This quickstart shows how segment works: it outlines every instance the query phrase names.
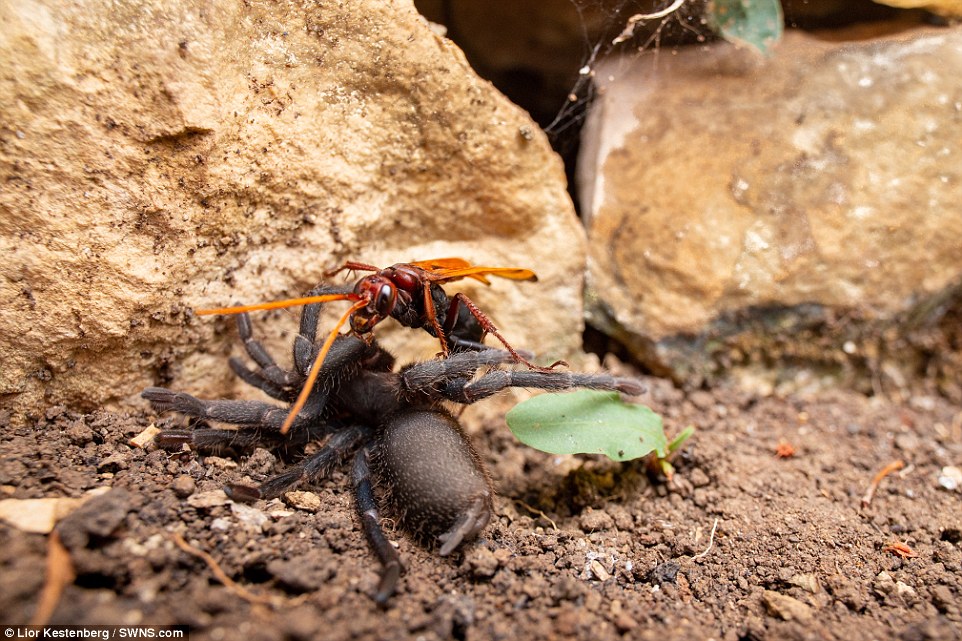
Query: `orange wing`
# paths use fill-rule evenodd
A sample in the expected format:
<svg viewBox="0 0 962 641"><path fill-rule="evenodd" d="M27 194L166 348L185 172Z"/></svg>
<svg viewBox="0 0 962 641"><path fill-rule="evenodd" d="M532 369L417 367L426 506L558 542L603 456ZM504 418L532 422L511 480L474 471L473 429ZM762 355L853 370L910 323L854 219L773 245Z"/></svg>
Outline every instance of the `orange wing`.
<svg viewBox="0 0 962 641"><path fill-rule="evenodd" d="M431 280L435 282L446 282L471 277L487 284L490 284L485 276L489 275L514 280L520 280L537 281L537 276L533 271L521 268L477 266L473 266L462 269L453 269L433 272Z"/></svg>
<svg viewBox="0 0 962 641"><path fill-rule="evenodd" d="M430 272L447 270L468 268L472 266L471 263L464 259L455 257L432 259L412 262L407 264L423 269Z"/></svg>
<svg viewBox="0 0 962 641"><path fill-rule="evenodd" d="M433 282L443 283L464 278L473 278L487 285L491 282L485 277L489 275L515 280L524 280L537 281L537 276L533 271L520 268L475 266L460 258L443 258L409 263L409 264L424 270L430 275L429 279Z"/></svg>

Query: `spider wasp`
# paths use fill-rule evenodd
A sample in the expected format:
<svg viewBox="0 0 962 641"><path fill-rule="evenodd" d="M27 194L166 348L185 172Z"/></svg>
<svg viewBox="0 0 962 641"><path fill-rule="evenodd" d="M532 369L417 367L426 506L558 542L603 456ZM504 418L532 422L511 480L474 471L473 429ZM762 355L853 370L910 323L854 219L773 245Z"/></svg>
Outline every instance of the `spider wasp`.
<svg viewBox="0 0 962 641"><path fill-rule="evenodd" d="M488 276L527 281L538 280L534 272L520 268L475 266L460 258L444 258L408 263L400 263L383 269L363 263L350 261L326 275L332 276L342 271L370 271L375 272L358 280L352 289L321 286L304 297L244 306L198 310L197 315L232 314L348 299L354 303L342 316L328 335L309 372L302 389L281 429L285 435L291 427L295 416L303 409L320 369L342 326L349 320L352 334L359 336L370 336L375 326L390 316L406 327L422 328L439 339L443 356L453 351L484 349L481 341L488 332L498 338L515 361L523 363L533 370L546 371L565 363L559 360L546 369L532 364L510 345L487 316L462 292L449 297L440 285L467 277L489 285Z"/></svg>

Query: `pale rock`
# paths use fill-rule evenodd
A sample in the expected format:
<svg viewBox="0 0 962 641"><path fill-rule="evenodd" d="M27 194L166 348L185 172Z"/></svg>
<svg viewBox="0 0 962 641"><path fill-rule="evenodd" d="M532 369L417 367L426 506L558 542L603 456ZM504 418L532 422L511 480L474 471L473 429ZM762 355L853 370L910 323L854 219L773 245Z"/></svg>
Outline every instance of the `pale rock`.
<svg viewBox="0 0 962 641"><path fill-rule="evenodd" d="M234 502L230 504L232 513L240 523L256 530L260 529L265 523L269 521L269 516L263 511L252 506L246 505L241 503Z"/></svg>
<svg viewBox="0 0 962 641"><path fill-rule="evenodd" d="M765 590L762 598L767 611L774 616L787 621L794 620L802 622L809 621L814 618L814 612L812 607L790 596L771 590Z"/></svg>
<svg viewBox="0 0 962 641"><path fill-rule="evenodd" d="M955 466L944 466L940 471L938 478L938 482L941 487L947 490L952 491L962 488L962 468Z"/></svg>
<svg viewBox="0 0 962 641"><path fill-rule="evenodd" d="M291 491L284 494L284 499L286 503L292 507L309 512L316 512L321 509L322 503L320 496L315 493L307 491Z"/></svg>
<svg viewBox="0 0 962 641"><path fill-rule="evenodd" d="M596 559L589 562L588 568L592 577L602 582L607 581L610 577L610 575L603 565Z"/></svg>
<svg viewBox="0 0 962 641"><path fill-rule="evenodd" d="M231 520L221 517L212 520L209 527L212 530L225 532L230 530L232 526Z"/></svg>
<svg viewBox="0 0 962 641"><path fill-rule="evenodd" d="M712 37L711 29L703 22L704 4L691 2L684 3L676 10L659 19L628 21L632 15L657 13L671 4L662 0L634 0L628 4L623 0L487 0L483 2L468 0L415 0L416 7L430 20L443 24L448 34L465 52L471 65L541 122L554 121L554 132L563 137L579 123L588 93L585 89L595 69L596 58L614 50L627 51L639 48L670 50L679 45ZM863 1L853 8L851 0L805 0L782 3L786 23L806 26L842 23L857 14L859 20L870 21L897 11ZM613 42L627 27L633 36L628 41L616 46ZM571 94L578 96L575 102L564 98Z"/></svg>
<svg viewBox="0 0 962 641"><path fill-rule="evenodd" d="M896 582L889 572L885 571L881 571L875 578L872 585L872 588L875 593L880 596L885 596L894 593L897 589Z"/></svg>
<svg viewBox="0 0 962 641"><path fill-rule="evenodd" d="M28 499L20 499L10 498L0 500L0 519L22 531L33 533L45 534L51 532L58 522L65 518L90 499L102 496L112 490L110 486L102 486L86 491L83 496L78 498L62 497L55 497Z"/></svg>
<svg viewBox="0 0 962 641"><path fill-rule="evenodd" d="M222 506L231 502L229 498L223 490L215 490L207 491L191 494L186 500L187 504L195 508L206 509Z"/></svg>
<svg viewBox="0 0 962 641"><path fill-rule="evenodd" d="M23 499L6 499L0 500L0 519L24 532L45 534L52 531L57 522L72 512L83 503L83 499L75 498L54 497L56 498Z"/></svg>
<svg viewBox="0 0 962 641"><path fill-rule="evenodd" d="M324 272L350 259L380 265L454 255L485 265L526 267L537 271L541 282L452 283L447 289L467 292L517 347L532 349L547 363L570 355L581 342L584 238L566 191L562 164L531 119L473 73L457 46L436 34L408 0L390 3L368 0L348 4L218 0L91 2L25 0L0 4L0 167L4 185L0 195L0 393L17 422L55 402L87 410L103 404L144 406L138 392L156 382L214 399L237 390L224 356L237 348L233 320L193 316L192 309L297 296L324 280ZM256 315L254 332L280 357L290 354L290 335L297 327L296 311ZM400 354L404 360L439 350L425 333L424 341ZM347 307L335 302L322 322L322 331ZM424 332L405 329L395 345Z"/></svg>
<svg viewBox="0 0 962 641"><path fill-rule="evenodd" d="M954 18L962 17L962 0L875 0L881 4L906 9L924 9L943 16Z"/></svg>
<svg viewBox="0 0 962 641"><path fill-rule="evenodd" d="M930 327L959 299L962 280L962 224L957 205L962 201L962 99L962 26L940 29L915 29L884 37L844 41L844 31L831 40L790 30L767 61L725 43L682 49L675 55L658 54L608 60L595 68L600 97L591 109L579 164L583 212L589 227L589 314L592 322L617 338L652 369L694 383L741 366L747 375L773 361L827 364L840 370L878 361L883 348L893 357L878 369L897 382L913 368L911 344L898 354L899 339L914 327ZM942 372L945 380L958 380L958 372Z"/></svg>
<svg viewBox="0 0 962 641"><path fill-rule="evenodd" d="M911 586L901 581L896 581L896 593L901 597L909 599L913 599L917 597L917 593L915 589Z"/></svg>
<svg viewBox="0 0 962 641"><path fill-rule="evenodd" d="M820 589L820 585L816 576L816 575L809 573L794 574L789 580L789 583L794 586L798 587L812 594L817 594Z"/></svg>
<svg viewBox="0 0 962 641"><path fill-rule="evenodd" d="M204 458L204 462L209 466L225 470L238 468L238 463L234 460L222 457L210 455Z"/></svg>

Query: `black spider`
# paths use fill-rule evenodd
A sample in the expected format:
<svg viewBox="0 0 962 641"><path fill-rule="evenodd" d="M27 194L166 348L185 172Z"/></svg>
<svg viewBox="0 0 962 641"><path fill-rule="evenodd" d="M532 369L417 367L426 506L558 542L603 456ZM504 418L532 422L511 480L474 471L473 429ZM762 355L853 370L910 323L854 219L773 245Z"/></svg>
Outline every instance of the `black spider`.
<svg viewBox="0 0 962 641"><path fill-rule="evenodd" d="M236 501L277 497L300 482L314 482L353 455L353 483L358 513L364 532L383 566L375 601L384 604L395 589L402 568L398 555L381 530L372 477L403 527L424 542L440 541L442 557L478 535L492 517L493 488L479 456L444 403L470 404L511 386L557 390L584 387L640 394L644 388L634 379L559 371L516 371L502 367L515 359L506 351L491 349L453 353L446 358L416 363L394 372L394 357L375 343L349 334L336 338L308 400L286 435L279 434L288 409L267 402L238 400L204 400L162 388L148 388L142 394L157 411L175 411L191 417L235 425L237 430L202 426L189 430L166 430L156 438L165 447L187 443L202 450L230 447L249 448L257 444L293 452L312 440L329 439L320 450L256 488L235 485L227 489ZM318 350L315 341L320 305L305 305L293 350L293 370L282 369L253 336L249 316L238 315L237 326L247 352L258 367L252 370L235 357L229 363L239 378L288 404L296 398Z"/></svg>

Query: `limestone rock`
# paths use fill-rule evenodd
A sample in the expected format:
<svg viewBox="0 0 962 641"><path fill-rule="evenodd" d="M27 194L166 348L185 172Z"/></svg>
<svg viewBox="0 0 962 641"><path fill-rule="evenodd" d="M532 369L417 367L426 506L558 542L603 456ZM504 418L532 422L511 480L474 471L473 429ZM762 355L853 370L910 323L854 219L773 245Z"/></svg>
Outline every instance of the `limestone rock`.
<svg viewBox="0 0 962 641"><path fill-rule="evenodd" d="M932 327L959 299L962 280L962 221L957 210L962 198L962 106L962 28L947 28L851 42L829 41L790 31L767 62L723 43L681 51L678 55L610 60L596 70L602 96L593 109L583 147L580 182L589 230L589 313L594 322L622 340L650 367L696 383L724 368L762 366L771 361L816 363L833 369L861 364L885 370L885 355L909 370L916 364L894 351L912 329Z"/></svg>
<svg viewBox="0 0 962 641"><path fill-rule="evenodd" d="M632 16L657 13L671 4L662 0L533 0L414 0L418 9L463 49L471 65L543 124L554 123L550 129L563 140L569 131L575 132L583 114L581 108L587 96L586 82L595 60L614 51L625 52L658 47L663 49L713 39L714 35L704 19L707 2L688 2L661 18L629 22ZM901 11L867 0L781 0L786 24L809 29L895 18ZM572 93L580 98L572 103L565 100ZM620 39L627 29L631 37Z"/></svg>
<svg viewBox="0 0 962 641"><path fill-rule="evenodd" d="M435 34L409 1L338 3L199 1L69 2L26 0L0 3L0 170L4 186L0 195L0 395L16 417L52 401L87 409L104 403L129 402L148 384L168 385L203 396L223 396L233 382L225 361L235 337L232 319L195 318L191 309L296 296L322 281L325 271L349 259L380 265L453 255L481 264L527 267L539 272L539 284L498 281L489 289L459 283L517 346L536 350L549 362L580 344L581 308L582 233L566 193L562 166L530 119L474 74L455 45ZM290 335L297 327L296 311L259 315L254 329L281 358L290 354ZM346 306L332 304L331 314L340 315Z"/></svg>
<svg viewBox="0 0 962 641"><path fill-rule="evenodd" d="M955 18L962 17L962 0L877 0L882 4L906 9L919 8L928 10L943 16Z"/></svg>

